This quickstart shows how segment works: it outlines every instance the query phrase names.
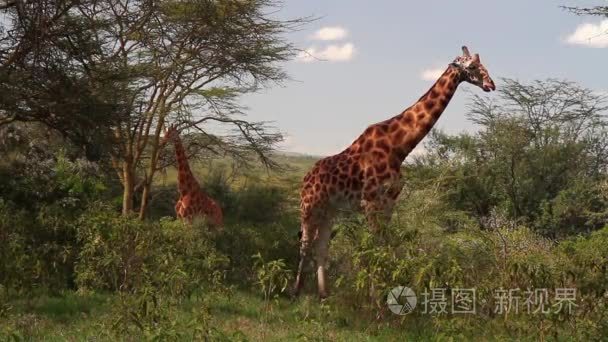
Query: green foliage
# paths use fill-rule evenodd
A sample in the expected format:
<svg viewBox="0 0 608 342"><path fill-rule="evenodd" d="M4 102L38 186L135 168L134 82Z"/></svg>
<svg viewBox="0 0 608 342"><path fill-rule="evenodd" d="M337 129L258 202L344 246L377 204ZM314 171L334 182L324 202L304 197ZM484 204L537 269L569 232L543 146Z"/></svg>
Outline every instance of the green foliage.
<svg viewBox="0 0 608 342"><path fill-rule="evenodd" d="M421 294L434 288L446 289L447 299L454 288L475 288L477 301L476 322L472 323L463 315L421 315L422 307L412 314L422 320L433 320L447 336L476 334L494 319L496 306L495 291L499 289L542 289L573 288L577 289L576 306L572 314L556 313L538 316L522 314L510 316L504 324L504 329L530 333L541 320L546 329L533 332L540 336L546 334L558 334L567 325L580 325L571 333L584 339L595 338L605 335L607 314L605 300L608 282L606 240L608 236L606 228L586 237L578 237L555 243L524 227L508 225L491 230L464 230L446 234L432 223L415 228L393 223L385 228L381 236L375 236L368 233L364 224L349 222L341 222L340 232L332 242L330 270L335 268L335 292L333 301L341 305L356 307L359 312L407 326L407 322L387 312L384 294L394 287L401 285L414 288L421 306Z"/></svg>
<svg viewBox="0 0 608 342"><path fill-rule="evenodd" d="M3 260L13 260L0 265L0 283L8 290L30 291L36 288L48 289L55 291L74 287L74 276L73 267L78 249L75 220L94 201L106 198L109 192L99 166L82 159L74 157L72 151L64 146L61 139L37 126L24 127L19 124L1 128L0 151L7 152L7 157L0 162L0 255ZM50 148L41 147L51 142L55 143Z"/></svg>
<svg viewBox="0 0 608 342"><path fill-rule="evenodd" d="M16 210L0 199L0 259L4 261L9 261L0 263L0 282L3 292L10 288L16 288L25 287L30 284L24 283L26 279L19 276L27 271L34 263L31 257L26 251L24 228L25 216L21 211Z"/></svg>
<svg viewBox="0 0 608 342"><path fill-rule="evenodd" d="M418 187L421 180L440 185L447 195L445 201L452 210L463 211L477 220L483 228L488 228L487 219L494 209L504 213L508 219L520 222L547 236L558 237L599 229L607 223L608 203L604 189L608 159L605 152L608 145L607 122L602 114L606 109L605 98L573 83L554 80L538 81L528 84L506 79L499 90L501 101L494 101L476 96L471 101L469 118L481 127L478 133L452 136L433 131L428 148L429 154L417 160L411 168L414 187Z"/></svg>
<svg viewBox="0 0 608 342"><path fill-rule="evenodd" d="M210 287L220 282L227 262L226 258L215 250L211 240L203 227L190 226L179 222L164 220L158 223L144 222L131 218L122 217L111 211L102 208L89 211L79 219L78 241L82 246L79 252L76 267L76 282L81 290L107 290L134 293L147 292L151 287L160 294L176 297L189 295L196 289Z"/></svg>
<svg viewBox="0 0 608 342"><path fill-rule="evenodd" d="M601 230L597 231L586 237L581 236L562 242L560 246L565 256L570 262L569 266L566 270L571 279L577 283L580 291L584 294L592 295L601 298L608 293L608 226Z"/></svg>
<svg viewBox="0 0 608 342"><path fill-rule="evenodd" d="M253 185L248 185L235 193L234 203L232 208L234 217L240 222L251 222L257 224L269 224L279 221L294 211L289 207L289 203L285 190L275 186Z"/></svg>
<svg viewBox="0 0 608 342"><path fill-rule="evenodd" d="M243 176L242 185L235 185L234 175L229 174L226 168L222 167L214 167L203 178L202 188L213 198L219 202L227 217L235 222L259 225L264 224L272 224L283 220L287 217L294 216L295 212L294 207L296 202L291 199L289 191L285 187L262 181L255 176Z"/></svg>
<svg viewBox="0 0 608 342"><path fill-rule="evenodd" d="M57 211L55 207L43 207L33 216L11 205L0 200L0 255L3 260L10 260L10 262L3 262L0 266L0 285L4 286L7 290L30 291L36 288L48 289L54 291L73 286L73 265L75 258L76 247L75 230L73 222L68 221L73 217L68 213Z"/></svg>
<svg viewBox="0 0 608 342"><path fill-rule="evenodd" d="M230 186L229 178L222 169L217 169L209 177L205 177L204 189L222 204L227 223L223 231L215 237L218 250L229 258L230 264L227 276L231 281L235 281L240 285L251 285L258 280L254 270L256 266L251 256L260 253L270 260L283 260L288 266L297 262L298 252L298 244L297 233L299 224L297 214L289 197L288 191L281 186L257 184L246 178L243 186L239 187Z"/></svg>
<svg viewBox="0 0 608 342"><path fill-rule="evenodd" d="M583 339L595 339L599 336L606 336L608 332L608 303L606 299L608 295L608 226L598 231L587 237L580 236L560 243L560 249L564 256L564 260L569 260L564 266L566 279L575 284L581 298L577 310L584 319L580 322Z"/></svg>
<svg viewBox="0 0 608 342"><path fill-rule="evenodd" d="M0 197L22 208L32 211L37 211L44 207L53 207L54 211L77 214L86 208L91 201L103 198L107 187L104 183L105 179L99 175L99 166L83 159L73 158L68 157L68 151L60 147L55 149L45 149L41 145L48 144L49 140L33 137L25 137L29 134L42 134L34 129L12 132L19 142L9 148L10 157L0 162Z"/></svg>
<svg viewBox="0 0 608 342"><path fill-rule="evenodd" d="M204 311L188 322L182 322L175 317L178 305L195 293L210 293L224 288L223 281L228 259L215 249L212 237L202 225L188 225L181 222L163 219L159 222L143 222L134 218L124 217L102 207L87 211L79 220L78 239L81 247L75 269L77 285L81 293L104 291L119 292L117 301L112 311L112 318L108 325L117 336L136 335L148 340L183 339L200 338L211 335L211 329L202 329L206 321Z"/></svg>
<svg viewBox="0 0 608 342"><path fill-rule="evenodd" d="M273 260L266 262L260 253L258 253L253 256L254 262L254 267L257 278L257 284L260 288L264 297L268 302L273 296L284 292L286 289L291 278L291 270L288 269L284 259Z"/></svg>

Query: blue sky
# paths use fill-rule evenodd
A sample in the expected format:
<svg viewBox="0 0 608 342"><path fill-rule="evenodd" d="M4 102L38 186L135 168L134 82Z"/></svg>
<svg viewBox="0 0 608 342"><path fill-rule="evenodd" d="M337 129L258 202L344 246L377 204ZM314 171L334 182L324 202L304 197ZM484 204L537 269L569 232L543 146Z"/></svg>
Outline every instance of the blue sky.
<svg viewBox="0 0 608 342"><path fill-rule="evenodd" d="M608 37L596 34L608 30L608 20L594 17L578 17L561 9L558 5L607 5L606 1L561 1L539 0L486 1L476 0L442 1L434 0L418 1L312 0L286 0L280 16L286 18L313 15L321 18L288 36L297 46L326 61L319 61L304 57L284 64L293 81L242 98L242 104L249 107L249 119L271 121L288 137L281 148L290 151L319 155L335 154L346 147L369 125L399 113L423 94L434 83L429 79L437 68L444 69L460 52L460 45L468 45L472 52L479 53L482 61L500 88L500 76L527 81L552 77L571 80L598 91L607 91L606 64L608 53ZM450 133L476 129L465 117L468 91L481 93L480 89L464 83L436 126Z"/></svg>

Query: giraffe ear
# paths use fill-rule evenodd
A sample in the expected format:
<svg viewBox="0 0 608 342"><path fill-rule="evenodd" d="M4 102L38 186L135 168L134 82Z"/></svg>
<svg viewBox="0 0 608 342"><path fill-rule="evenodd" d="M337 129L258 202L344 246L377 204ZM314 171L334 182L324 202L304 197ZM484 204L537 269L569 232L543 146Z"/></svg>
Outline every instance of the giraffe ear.
<svg viewBox="0 0 608 342"><path fill-rule="evenodd" d="M473 58L473 61L477 63L480 63L480 58L478 53L476 53Z"/></svg>
<svg viewBox="0 0 608 342"><path fill-rule="evenodd" d="M467 47L466 46L462 46L463 55L466 57L470 57L471 56L469 51Z"/></svg>
<svg viewBox="0 0 608 342"><path fill-rule="evenodd" d="M176 131L176 126L172 124L171 125L165 126L165 127L164 131L166 136L170 135Z"/></svg>

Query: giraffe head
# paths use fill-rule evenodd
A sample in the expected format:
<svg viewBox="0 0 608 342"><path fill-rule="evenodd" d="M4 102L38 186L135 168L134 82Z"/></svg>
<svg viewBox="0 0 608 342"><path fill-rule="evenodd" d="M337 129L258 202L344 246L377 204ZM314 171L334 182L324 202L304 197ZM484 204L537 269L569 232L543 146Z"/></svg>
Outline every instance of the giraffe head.
<svg viewBox="0 0 608 342"><path fill-rule="evenodd" d="M471 55L467 47L463 45L463 55L456 58L451 64L461 70L463 76L463 80L479 87L487 92L492 91L496 89L495 85L489 74L488 70L483 65L480 60L479 54Z"/></svg>
<svg viewBox="0 0 608 342"><path fill-rule="evenodd" d="M164 145L169 142L173 140L179 136L179 131L178 131L176 126L175 125L171 125L165 129L164 134L164 135L161 141L161 145Z"/></svg>

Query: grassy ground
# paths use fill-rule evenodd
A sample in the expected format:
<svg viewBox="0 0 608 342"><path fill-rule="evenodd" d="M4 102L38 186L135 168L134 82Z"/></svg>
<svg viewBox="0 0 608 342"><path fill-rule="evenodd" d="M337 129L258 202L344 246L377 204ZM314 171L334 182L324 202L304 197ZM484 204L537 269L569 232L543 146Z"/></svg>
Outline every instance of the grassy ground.
<svg viewBox="0 0 608 342"><path fill-rule="evenodd" d="M172 313L173 325L163 328L167 334L159 340L196 340L196 329L205 329L214 331L211 340L238 341L432 341L458 341L475 340L479 341L538 340L541 336L516 329L508 330L498 321L489 321L480 326L478 320L452 322L448 319L442 319L440 326L430 317L404 316L400 319L392 315L381 318L367 317L331 302L320 304L314 296L305 296L294 302L281 298L266 302L260 296L236 290L229 295L215 295L202 298L196 297L181 303L178 310ZM32 299L11 302L11 315L0 319L0 338L17 341L25 340L46 341L111 341L115 340L140 341L144 335L122 335L111 330L115 318L112 310L117 304L117 298L109 295L90 295L80 296L73 293L67 293L58 297L43 296ZM568 336L544 336L546 340L571 341ZM195 318L204 316L204 324ZM185 322L199 322L190 324Z"/></svg>
<svg viewBox="0 0 608 342"><path fill-rule="evenodd" d="M373 341L380 340L398 341L417 336L397 328L381 327L357 316L352 312L338 312L331 309L331 304L320 305L314 297L304 297L295 302L284 299L277 299L266 302L259 296L237 291L228 296L214 296L206 299L194 298L182 303L174 319L184 321L191 320L203 311L207 311L207 324L221 336L229 340L267 341L304 340ZM107 295L90 295L80 296L73 293L67 293L58 297L43 296L26 300L10 302L10 316L3 318L0 324L0 332L9 333L2 337L18 340L69 341L96 340L113 340L117 337L105 329L111 326L112 319L111 314L117 298ZM126 340L137 340L137 338L122 336ZM182 340L190 340L188 336L182 336Z"/></svg>

